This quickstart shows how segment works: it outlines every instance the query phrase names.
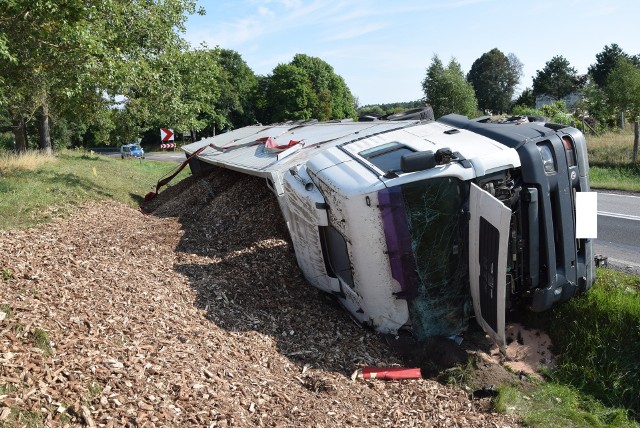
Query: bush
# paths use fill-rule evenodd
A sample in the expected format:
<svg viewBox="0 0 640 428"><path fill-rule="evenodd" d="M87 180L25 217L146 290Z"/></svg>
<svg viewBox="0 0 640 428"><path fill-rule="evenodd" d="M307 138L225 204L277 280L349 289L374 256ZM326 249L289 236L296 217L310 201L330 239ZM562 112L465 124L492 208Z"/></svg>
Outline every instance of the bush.
<svg viewBox="0 0 640 428"><path fill-rule="evenodd" d="M0 133L0 151L12 151L14 150L13 139L13 134L9 132L5 132L7 133Z"/></svg>
<svg viewBox="0 0 640 428"><path fill-rule="evenodd" d="M523 105L516 105L513 109L512 113L513 115L526 116L543 116L543 115L542 111L534 108Z"/></svg>
<svg viewBox="0 0 640 428"><path fill-rule="evenodd" d="M543 106L539 109L532 108L524 105L516 105L513 109L512 114L526 116L545 116L550 122L570 125L574 122L574 118L571 114L567 113L567 109L565 104L562 100L557 102Z"/></svg>
<svg viewBox="0 0 640 428"><path fill-rule="evenodd" d="M540 110L543 116L545 116L549 118L551 122L565 124L570 125L573 119L573 118L569 113L568 115L566 105L563 101L556 101L555 103L542 106Z"/></svg>

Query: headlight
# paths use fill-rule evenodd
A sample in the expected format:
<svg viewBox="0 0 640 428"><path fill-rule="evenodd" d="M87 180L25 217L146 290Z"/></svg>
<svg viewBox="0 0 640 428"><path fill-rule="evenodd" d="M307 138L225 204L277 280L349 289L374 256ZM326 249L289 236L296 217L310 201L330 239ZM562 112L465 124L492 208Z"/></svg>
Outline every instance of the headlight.
<svg viewBox="0 0 640 428"><path fill-rule="evenodd" d="M557 170L555 159L553 153L551 149L548 145L544 144L538 144L537 147L540 153L543 164L544 170L546 174L551 174L556 172Z"/></svg>

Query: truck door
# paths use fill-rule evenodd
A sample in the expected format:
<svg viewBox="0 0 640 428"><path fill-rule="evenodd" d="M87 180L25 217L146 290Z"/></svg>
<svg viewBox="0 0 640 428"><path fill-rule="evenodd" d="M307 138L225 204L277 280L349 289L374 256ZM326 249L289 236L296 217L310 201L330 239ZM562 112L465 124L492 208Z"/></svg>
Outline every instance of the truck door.
<svg viewBox="0 0 640 428"><path fill-rule="evenodd" d="M508 254L508 239L510 226L511 210L489 193L471 183L469 209L470 213L469 232L469 268L471 292L474 310L478 323L503 351L505 346L505 310L506 288L506 265Z"/></svg>

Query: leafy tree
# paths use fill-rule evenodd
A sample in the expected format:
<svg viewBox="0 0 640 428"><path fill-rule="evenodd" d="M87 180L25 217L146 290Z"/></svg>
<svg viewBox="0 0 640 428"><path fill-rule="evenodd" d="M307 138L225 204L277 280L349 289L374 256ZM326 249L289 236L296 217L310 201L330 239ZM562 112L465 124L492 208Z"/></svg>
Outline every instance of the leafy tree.
<svg viewBox="0 0 640 428"><path fill-rule="evenodd" d="M356 116L355 99L343 79L335 73L332 67L321 59L301 54L297 54L289 64L280 64L274 70L272 75L258 78L258 92L256 96L257 118L263 122L273 122L314 118L319 120L340 119Z"/></svg>
<svg viewBox="0 0 640 428"><path fill-rule="evenodd" d="M514 102L513 104L516 106L522 106L531 108L535 108L535 96L530 88L526 87Z"/></svg>
<svg viewBox="0 0 640 428"><path fill-rule="evenodd" d="M317 57L312 57L302 54L296 54L290 64L299 68L305 72L315 94L316 104L312 106L312 117L317 118L318 120L341 119L347 117L355 117L355 100L342 77L336 75L333 68L329 64Z"/></svg>
<svg viewBox="0 0 640 428"><path fill-rule="evenodd" d="M582 90L582 99L577 105L578 113L583 116L588 116L590 125L604 130L608 125L615 126L616 120L616 109L612 107L603 88L599 86L593 81L589 81Z"/></svg>
<svg viewBox="0 0 640 428"><path fill-rule="evenodd" d="M220 91L220 95L215 104L215 110L221 117L221 121L215 123L218 129L241 127L255 123L254 105L257 85L257 79L253 71L236 51L216 48L217 62L220 67L220 74L217 80L217 85Z"/></svg>
<svg viewBox="0 0 640 428"><path fill-rule="evenodd" d="M640 65L640 59L637 57L633 57L624 52L617 44L613 43L610 46L606 44L601 52L596 55L596 63L589 66L588 73L596 84L601 87L606 86L608 77L620 58L623 58L632 62L636 66Z"/></svg>
<svg viewBox="0 0 640 428"><path fill-rule="evenodd" d="M49 117L61 114L70 99L97 99L82 95L88 92L114 94L121 94L137 80L146 79L147 89L159 82L159 74L139 73L146 68L145 62L160 56L166 51L182 45L176 30L184 29L185 13L195 12L195 0L175 0L159 2L143 0L120 0L104 1L68 0L61 2L54 0L12 0L0 2L0 50L3 56L12 58L0 70L0 76L7 88L0 95L0 104L5 104L11 117L18 150L26 149L26 135L24 131L26 122L37 117L40 131L40 148L47 153L51 151ZM98 101L98 107L90 105L76 113L81 115L93 108L102 108L102 102Z"/></svg>
<svg viewBox="0 0 640 428"><path fill-rule="evenodd" d="M634 66L632 62L625 58L619 58L614 67L607 78L605 92L611 105L615 107L620 111L629 111L636 119L640 114L640 68Z"/></svg>
<svg viewBox="0 0 640 428"><path fill-rule="evenodd" d="M545 94L560 99L569 94L579 87L580 83L577 76L577 72L575 68L571 67L569 61L562 56L554 56L551 60L547 62L542 70L538 70L533 80L533 92L536 96Z"/></svg>
<svg viewBox="0 0 640 428"><path fill-rule="evenodd" d="M640 119L640 67L636 67L631 61L625 58L619 58L614 67L608 76L605 90L612 105L616 106L621 111L629 111L636 122ZM632 161L635 165L637 161L638 148L639 144L638 133L635 134L633 149Z"/></svg>
<svg viewBox="0 0 640 428"><path fill-rule="evenodd" d="M271 112L270 121L277 122L292 120L309 120L312 116L313 108L317 103L317 96L314 91L306 72L302 69L294 65L288 64L280 64L274 68L273 73L269 80L266 98L266 109Z"/></svg>
<svg viewBox="0 0 640 428"><path fill-rule="evenodd" d="M362 116L363 115L367 115L382 116L388 113L387 112L387 111L383 109L383 107L379 105L367 105L369 106L360 107L358 110L358 114Z"/></svg>
<svg viewBox="0 0 640 428"><path fill-rule="evenodd" d="M122 88L124 99L122 103L122 114L118 120L116 133L127 141L137 138L143 130L151 128L172 127L176 132L191 134L191 138L195 140L197 132L214 123L224 123L225 117L214 109L220 93L218 84L221 72L218 62L218 51L204 48L186 51L177 50L167 51L150 60L141 62L138 71L139 78L131 81L129 86ZM147 80L154 82L153 86L147 85Z"/></svg>
<svg viewBox="0 0 640 428"><path fill-rule="evenodd" d="M476 112L477 108L477 102L473 88L465 78L460 65L453 57L446 68L437 55L434 55L431 64L427 70L426 76L422 83L424 94L425 96L424 101L432 106L434 110L434 114L437 118L450 113L456 113L469 116L473 116Z"/></svg>
<svg viewBox="0 0 640 428"><path fill-rule="evenodd" d="M522 74L522 64L515 55L512 54L508 57L502 53L499 49L495 48L490 51L485 53L473 63L471 68L466 78L473 86L478 103L478 107L483 110L489 110L493 112L502 113L508 109L511 103L515 88Z"/></svg>

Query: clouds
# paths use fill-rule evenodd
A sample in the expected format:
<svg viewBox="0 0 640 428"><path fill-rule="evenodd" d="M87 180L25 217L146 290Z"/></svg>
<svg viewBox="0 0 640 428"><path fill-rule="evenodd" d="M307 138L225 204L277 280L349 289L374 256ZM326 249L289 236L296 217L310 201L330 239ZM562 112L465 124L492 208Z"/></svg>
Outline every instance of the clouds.
<svg viewBox="0 0 640 428"><path fill-rule="evenodd" d="M640 33L632 18L640 13L640 3L635 0L621 0L604 4L598 0L575 0L564 2L549 0L515 4L505 0L267 0L200 0L198 4L207 10L206 17L193 16L187 24L186 38L194 47L205 41L207 45L236 50L257 74L269 74L278 63L289 62L297 52L319 57L331 65L363 103L375 103L416 100L422 96L420 83L434 53L446 61L455 56L466 72L477 57L496 47L506 53L513 52L524 64L524 77L521 87L530 86L531 76L555 55L563 55L582 73L605 44L617 43L634 55Z"/></svg>

